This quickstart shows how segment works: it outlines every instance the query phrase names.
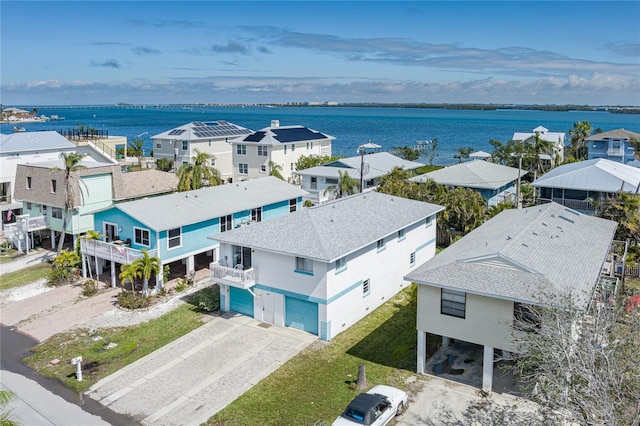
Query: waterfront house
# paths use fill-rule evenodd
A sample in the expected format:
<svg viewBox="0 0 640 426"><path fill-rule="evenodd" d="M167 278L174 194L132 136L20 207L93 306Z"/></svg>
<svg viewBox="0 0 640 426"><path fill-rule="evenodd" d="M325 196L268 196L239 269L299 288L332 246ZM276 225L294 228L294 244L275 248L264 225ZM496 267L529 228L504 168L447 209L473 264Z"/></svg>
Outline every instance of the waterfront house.
<svg viewBox="0 0 640 426"><path fill-rule="evenodd" d="M334 199L339 180L339 172L346 173L358 182L362 182L363 192L375 189L379 183L379 178L389 173L396 167L413 171L425 165L421 163L408 161L387 152L378 152L346 158L342 158L323 165L293 172L301 178L301 187L309 193L309 200L315 203L328 201Z"/></svg>
<svg viewBox="0 0 640 426"><path fill-rule="evenodd" d="M271 126L233 140L233 181L257 178L269 175L273 166L278 167L278 171L286 181L293 181L295 165L301 156L331 156L331 141L336 138L299 125L289 126L280 126L279 120L272 120Z"/></svg>
<svg viewBox="0 0 640 426"><path fill-rule="evenodd" d="M71 216L67 222L66 234L73 235L74 245L78 236L94 229L93 212L116 203L172 192L177 188L177 180L176 175L156 170L147 170L138 172L122 173L120 165L96 162L87 156L79 163L85 168L72 173L78 190L77 205L68 212ZM43 218L37 222L40 226L28 228L28 233L49 228L52 248L54 248L57 241L55 234L62 231L63 221L63 212L66 196L64 185L64 162L59 158L53 161L45 161L18 165L16 173L16 199L21 201L24 214L30 219ZM8 237L19 240L26 236L15 227ZM33 244L33 238L30 242L25 245L30 248Z"/></svg>
<svg viewBox="0 0 640 426"><path fill-rule="evenodd" d="M221 120L217 121L191 122L151 137L153 144L153 155L155 159L164 158L174 161L174 166L177 170L180 165L190 163L195 155L195 150L209 154L213 157L209 165L216 168L220 173L223 180L229 181L232 177L232 149L231 140L250 134L252 131L238 125Z"/></svg>
<svg viewBox="0 0 640 426"><path fill-rule="evenodd" d="M538 190L538 203L553 201L588 214L593 214L595 209L594 202L604 197L613 195L618 192L637 193L640 185L640 169L604 158L598 158L562 165L550 171L533 182L532 186Z"/></svg>
<svg viewBox="0 0 640 426"><path fill-rule="evenodd" d="M623 129L617 129L609 131L595 134L586 138L585 142L588 149L588 159L592 159L605 158L609 160L624 164L632 163L636 164L634 155L635 151L635 147L631 143L632 140L640 141L640 133L635 132Z"/></svg>
<svg viewBox="0 0 640 426"><path fill-rule="evenodd" d="M502 202L516 202L518 180L527 174L526 171L482 160L474 160L453 165L424 174L410 178L409 181L422 183L432 180L439 184L452 187L461 187L471 189L481 194L489 206L496 205Z"/></svg>
<svg viewBox="0 0 640 426"><path fill-rule="evenodd" d="M218 242L209 238L249 224L268 220L297 211L302 207L303 190L273 177L265 178L227 184L117 204L95 213L93 228L104 236L102 241L81 240L83 260L88 256L96 258L100 268L110 263L110 278L112 286L116 284L120 264L129 263L140 256L142 249L148 250L151 256L156 256L160 259L162 266L169 265L172 273L190 277L197 269L204 268L218 259ZM162 286L162 277L156 277L156 284Z"/></svg>
<svg viewBox="0 0 640 426"><path fill-rule="evenodd" d="M46 131L44 132L26 132L0 135L0 210L2 218L3 229L6 222L7 212L11 209L11 217L22 214L22 203L15 199L16 170L19 164L24 164L43 161L54 161L59 159L62 152L67 153L74 152L77 147L55 131Z"/></svg>
<svg viewBox="0 0 640 426"><path fill-rule="evenodd" d="M505 360L517 349L513 339L514 318L526 311L528 305L542 305L541 295L551 293L561 295L571 293L576 305L587 308L598 291L605 291L605 286L596 287L601 281L615 287L618 278L602 276L608 262L617 223L612 221L585 215L555 203L521 209L505 210L408 274L405 279L418 284L417 323L417 373L424 373L427 359L427 334L441 336L445 347L454 339L484 347L482 388L488 391L492 389L494 350L501 350Z"/></svg>
<svg viewBox="0 0 640 426"><path fill-rule="evenodd" d="M531 132L515 132L511 140L515 141L524 142L525 144L536 145L536 139L539 138L540 140L551 144L551 150L547 153L538 153L538 157L542 160L544 165L548 168L551 168L564 161L564 150L566 134L563 132L551 132L543 126L538 126Z"/></svg>
<svg viewBox="0 0 640 426"><path fill-rule="evenodd" d="M436 214L445 208L441 206L379 193L374 191L347 197L301 210L293 214L270 221L252 225L210 237L220 242L220 260L211 265L212 280L220 285L220 305L222 311L235 311L266 323L297 328L317 335L324 340L330 340L377 308L407 285L403 280L404 275L420 264L433 257L435 253Z"/></svg>

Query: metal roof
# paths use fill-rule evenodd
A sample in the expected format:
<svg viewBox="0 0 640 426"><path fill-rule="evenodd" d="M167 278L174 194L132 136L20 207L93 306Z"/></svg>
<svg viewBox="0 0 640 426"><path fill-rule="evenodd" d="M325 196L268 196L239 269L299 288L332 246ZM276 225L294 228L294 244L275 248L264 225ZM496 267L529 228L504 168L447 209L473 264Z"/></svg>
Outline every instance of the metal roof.
<svg viewBox="0 0 640 426"><path fill-rule="evenodd" d="M389 173L395 167L400 167L406 170L412 170L424 166L423 163L408 161L387 152L378 152L380 153L366 154L363 160L368 163L368 173L364 174L363 179L371 179L379 177ZM337 160L327 164L297 171L294 173L305 176L320 176L332 178L338 178L338 171L346 171L353 177L359 179L362 156L357 156Z"/></svg>
<svg viewBox="0 0 640 426"><path fill-rule="evenodd" d="M210 237L218 241L251 248L327 262L332 262L389 235L394 235L399 230L444 210L442 206L374 192L369 192L339 199L325 204L303 209L289 215L226 232Z"/></svg>
<svg viewBox="0 0 640 426"><path fill-rule="evenodd" d="M157 231L171 229L247 210L307 195L307 192L274 177L269 176L262 178L249 180L235 183L203 188L196 190L165 195L118 204L111 207L119 210Z"/></svg>
<svg viewBox="0 0 640 426"><path fill-rule="evenodd" d="M579 213L556 203L550 203L523 209L513 209L504 211L470 233L407 275L405 279L423 284L527 303L535 303L543 291L570 291L583 302L587 301L600 275L604 261L609 251L617 226L616 222Z"/></svg>
<svg viewBox="0 0 640 426"><path fill-rule="evenodd" d="M477 189L497 189L512 182L517 181L518 175L523 176L527 174L527 171L519 171L518 169L482 160L473 160L436 170L425 174L410 178L409 181L418 182L425 182L430 179L439 184Z"/></svg>
<svg viewBox="0 0 640 426"><path fill-rule="evenodd" d="M602 158L566 164L553 169L533 182L532 186L536 187L572 189L614 193L621 190L632 193L636 191L640 182L640 169L627 165Z"/></svg>
<svg viewBox="0 0 640 426"><path fill-rule="evenodd" d="M3 153L38 151L46 150L75 149L76 146L56 131L41 131L37 132L21 132L10 134L0 134L0 151Z"/></svg>
<svg viewBox="0 0 640 426"><path fill-rule="evenodd" d="M283 143L302 142L327 139L334 140L334 137L300 125L290 126L278 126L268 127L252 133L245 137L236 138L233 142L235 144L243 144L247 142L256 143L263 145L279 145Z"/></svg>

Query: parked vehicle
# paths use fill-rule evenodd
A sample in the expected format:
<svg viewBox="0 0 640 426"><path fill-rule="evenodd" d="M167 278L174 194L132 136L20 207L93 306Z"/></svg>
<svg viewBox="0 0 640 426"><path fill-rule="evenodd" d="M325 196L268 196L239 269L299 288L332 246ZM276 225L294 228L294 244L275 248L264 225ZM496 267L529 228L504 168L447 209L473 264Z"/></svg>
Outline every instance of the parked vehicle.
<svg viewBox="0 0 640 426"><path fill-rule="evenodd" d="M395 416L400 415L404 412L408 399L407 393L399 389L390 386L382 385L378 385L368 391L369 392L359 394L347 407L343 413L333 422L332 426L352 426L356 425L375 426L384 426Z"/></svg>

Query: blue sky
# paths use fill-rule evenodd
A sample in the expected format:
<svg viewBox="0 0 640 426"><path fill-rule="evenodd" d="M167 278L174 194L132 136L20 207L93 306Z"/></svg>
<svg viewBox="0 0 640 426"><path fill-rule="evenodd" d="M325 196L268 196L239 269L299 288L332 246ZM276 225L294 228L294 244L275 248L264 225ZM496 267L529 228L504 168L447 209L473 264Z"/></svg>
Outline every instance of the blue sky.
<svg viewBox="0 0 640 426"><path fill-rule="evenodd" d="M76 1L3 1L0 11L1 41L0 101L5 105L30 104L191 103L255 103L321 101L358 102L497 103L617 105L640 105L640 1L532 1L443 1L357 1L353 2L307 1Z"/></svg>

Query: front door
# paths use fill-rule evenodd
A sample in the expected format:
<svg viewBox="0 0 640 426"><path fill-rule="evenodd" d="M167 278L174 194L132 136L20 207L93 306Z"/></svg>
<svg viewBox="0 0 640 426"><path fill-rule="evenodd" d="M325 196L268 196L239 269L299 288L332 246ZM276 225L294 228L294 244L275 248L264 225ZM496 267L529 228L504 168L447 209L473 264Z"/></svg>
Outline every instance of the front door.
<svg viewBox="0 0 640 426"><path fill-rule="evenodd" d="M245 270L250 269L252 265L251 258L251 248L238 246L233 246L233 267L240 265L242 265L242 269Z"/></svg>
<svg viewBox="0 0 640 426"><path fill-rule="evenodd" d="M115 236L118 236L117 227L117 225L115 224L104 222L104 228L103 233L105 240L105 241L110 242L116 240Z"/></svg>
<svg viewBox="0 0 640 426"><path fill-rule="evenodd" d="M270 292L263 291L261 299L262 303L262 322L273 324L275 319L274 316L275 303L274 298L274 294Z"/></svg>

